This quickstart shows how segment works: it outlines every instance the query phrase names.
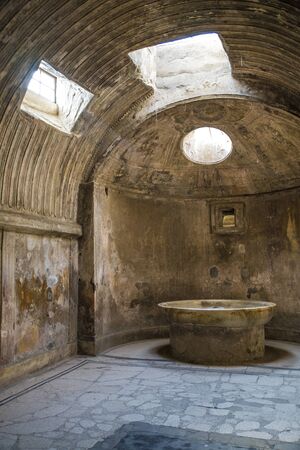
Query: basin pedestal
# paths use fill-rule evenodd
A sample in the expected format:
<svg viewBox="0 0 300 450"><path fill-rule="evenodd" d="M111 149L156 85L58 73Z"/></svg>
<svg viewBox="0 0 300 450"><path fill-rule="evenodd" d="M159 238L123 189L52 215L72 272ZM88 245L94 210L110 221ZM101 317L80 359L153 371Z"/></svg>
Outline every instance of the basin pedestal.
<svg viewBox="0 0 300 450"><path fill-rule="evenodd" d="M177 359L184 361L193 363L220 364L227 364L239 363L263 357L265 344L264 331L264 327L254 327L249 329L237 328L213 327L208 327L191 324L172 324L170 327L170 343L173 356Z"/></svg>
<svg viewBox="0 0 300 450"><path fill-rule="evenodd" d="M258 359L263 357L265 344L264 325L272 318L272 311L275 306L273 303L232 300L187 300L181 301L168 302L160 304L168 313L170 324L170 341L173 357L186 362L208 364L237 364Z"/></svg>

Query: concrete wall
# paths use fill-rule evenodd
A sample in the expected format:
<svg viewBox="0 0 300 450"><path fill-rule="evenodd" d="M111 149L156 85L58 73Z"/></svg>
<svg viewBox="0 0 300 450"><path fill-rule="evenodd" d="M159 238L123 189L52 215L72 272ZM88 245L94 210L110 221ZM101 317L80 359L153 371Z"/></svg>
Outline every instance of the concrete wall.
<svg viewBox="0 0 300 450"><path fill-rule="evenodd" d="M98 307L97 316L102 325L95 332L97 350L140 336L155 335L164 333L165 318L157 305L158 301L175 299L206 298L248 299L274 301L277 305L276 313L267 330L270 337L300 341L300 278L300 201L299 190L269 195L240 198L233 201L243 201L245 205L246 230L244 234L228 235L213 234L210 230L209 202L204 201L164 200L133 197L99 187L93 195L96 206L95 247L99 263L94 279L87 280L94 286L95 300Z"/></svg>
<svg viewBox="0 0 300 450"><path fill-rule="evenodd" d="M73 239L49 236L43 236L20 233L12 231L2 231L1 249L2 255L1 261L2 265L1 313L0 380L4 380L12 376L19 376L28 371L42 366L76 352L77 326L77 241Z"/></svg>

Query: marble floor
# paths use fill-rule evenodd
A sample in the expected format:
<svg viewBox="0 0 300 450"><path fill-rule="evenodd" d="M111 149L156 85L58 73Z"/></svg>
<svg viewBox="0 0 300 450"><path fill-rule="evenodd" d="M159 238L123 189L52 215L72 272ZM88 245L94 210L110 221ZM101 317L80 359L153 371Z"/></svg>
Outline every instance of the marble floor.
<svg viewBox="0 0 300 450"><path fill-rule="evenodd" d="M88 449L106 440L124 425L141 423L173 430L198 432L203 437L221 442L232 442L232 449L236 446L258 449L300 450L300 345L276 341L268 341L265 359L257 364L227 367L209 367L180 363L170 358L167 340L147 340L119 346L96 357L73 357L49 368L38 372L2 389L0 395L0 449Z"/></svg>

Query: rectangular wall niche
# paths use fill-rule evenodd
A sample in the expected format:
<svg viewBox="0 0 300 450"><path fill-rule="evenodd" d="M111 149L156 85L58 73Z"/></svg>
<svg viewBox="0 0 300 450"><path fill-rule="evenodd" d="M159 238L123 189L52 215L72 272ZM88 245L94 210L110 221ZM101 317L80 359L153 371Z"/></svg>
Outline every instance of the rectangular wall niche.
<svg viewBox="0 0 300 450"><path fill-rule="evenodd" d="M245 216L244 218L245 207L244 203L240 202L214 202L210 204L210 208L211 230L214 233L222 234L243 233L245 230Z"/></svg>

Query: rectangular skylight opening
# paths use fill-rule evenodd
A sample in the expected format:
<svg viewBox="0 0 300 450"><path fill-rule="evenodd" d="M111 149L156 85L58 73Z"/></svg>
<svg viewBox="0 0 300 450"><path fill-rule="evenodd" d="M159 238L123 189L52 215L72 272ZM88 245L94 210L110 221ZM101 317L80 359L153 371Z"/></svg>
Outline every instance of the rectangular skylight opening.
<svg viewBox="0 0 300 450"><path fill-rule="evenodd" d="M28 84L26 92L21 105L21 110L37 119L39 119L56 128L69 134L72 130L78 118L90 101L93 95L73 81L67 78L45 61L41 61L39 66L34 72Z"/></svg>
<svg viewBox="0 0 300 450"><path fill-rule="evenodd" d="M152 87L157 95L163 95L179 98L188 98L205 94L218 93L218 89L222 91L222 86L228 86L231 82L231 65L227 54L224 48L223 43L218 33L210 32L179 39L178 39L133 51L128 54L130 58L136 66L137 69L136 74L145 84Z"/></svg>

